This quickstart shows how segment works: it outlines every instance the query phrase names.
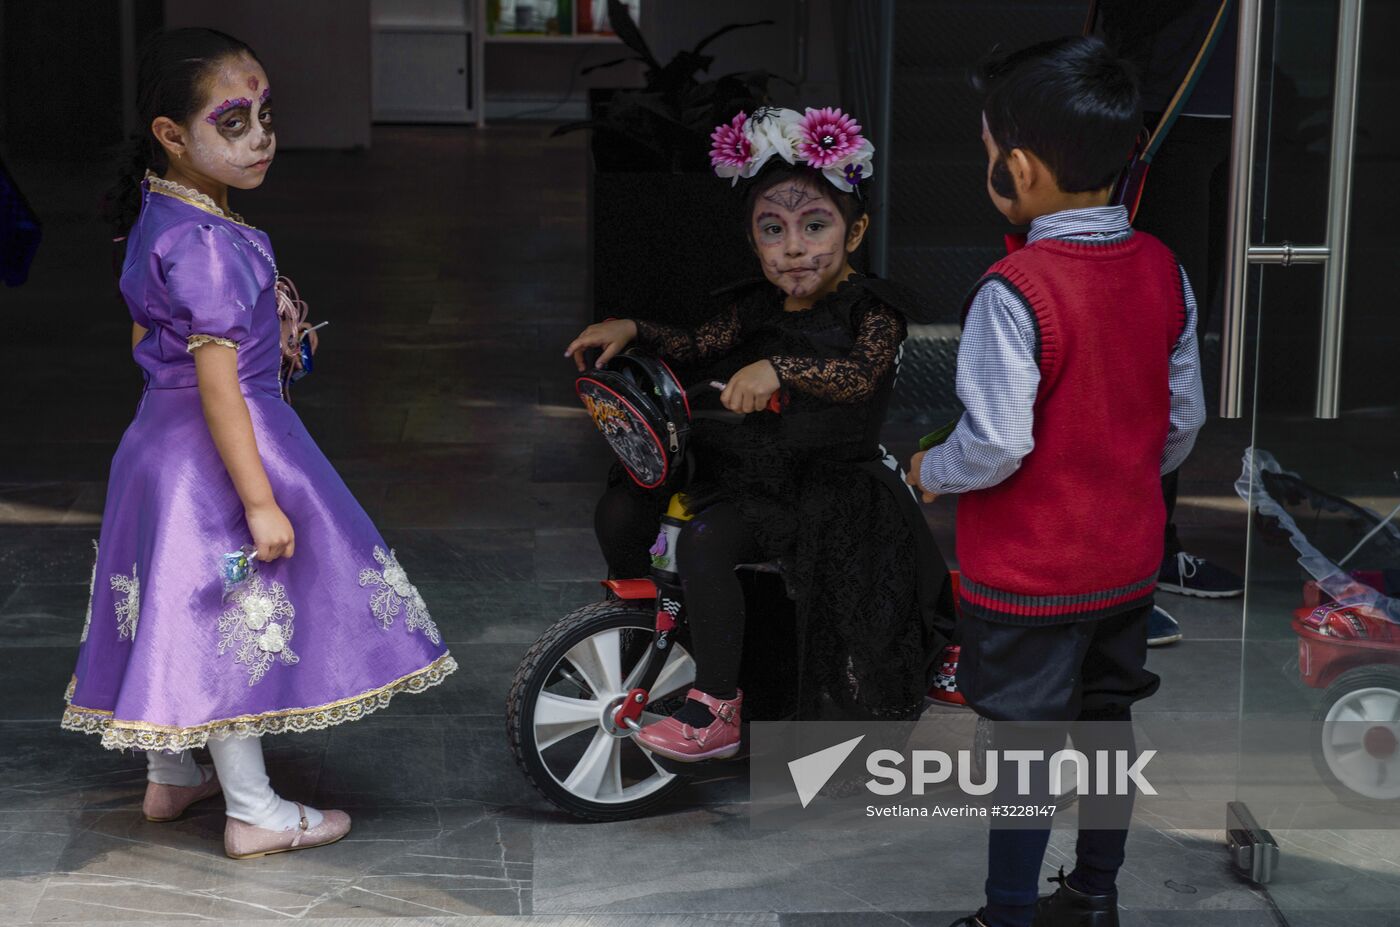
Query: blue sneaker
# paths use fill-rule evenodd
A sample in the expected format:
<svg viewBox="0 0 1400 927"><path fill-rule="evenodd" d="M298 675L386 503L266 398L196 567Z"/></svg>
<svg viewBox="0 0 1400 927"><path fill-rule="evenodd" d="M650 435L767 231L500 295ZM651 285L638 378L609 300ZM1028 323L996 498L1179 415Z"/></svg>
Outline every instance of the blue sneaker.
<svg viewBox="0 0 1400 927"><path fill-rule="evenodd" d="M1154 606L1149 618L1147 643L1148 647L1158 647L1171 644L1182 640L1183 636L1181 629L1178 623L1172 616L1159 606Z"/></svg>
<svg viewBox="0 0 1400 927"><path fill-rule="evenodd" d="M1188 596L1207 598L1228 598L1243 595L1244 585L1242 578L1228 570L1202 558L1181 551L1164 561L1159 575L1158 590Z"/></svg>

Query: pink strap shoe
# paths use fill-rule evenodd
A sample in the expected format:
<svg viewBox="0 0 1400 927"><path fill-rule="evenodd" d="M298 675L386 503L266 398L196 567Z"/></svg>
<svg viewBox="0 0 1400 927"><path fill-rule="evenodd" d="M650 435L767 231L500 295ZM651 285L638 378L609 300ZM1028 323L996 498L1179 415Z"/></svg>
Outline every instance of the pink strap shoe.
<svg viewBox="0 0 1400 927"><path fill-rule="evenodd" d="M148 782L143 803L143 813L147 821L159 823L174 821L180 818L190 806L197 802L213 797L222 791L216 772L200 765L199 769L204 779L199 785L185 787Z"/></svg>
<svg viewBox="0 0 1400 927"><path fill-rule="evenodd" d="M681 762L694 762L732 757L740 750L740 722L743 693L739 690L734 699L726 701L716 698L693 687L686 696L706 705L715 714L715 720L706 727L696 728L667 717L643 727L634 737L638 745L659 755Z"/></svg>
<svg viewBox="0 0 1400 927"><path fill-rule="evenodd" d="M261 828L230 818L226 818L225 841L226 856L235 859L248 859L331 844L345 837L351 830L351 819L346 813L336 810L323 811L323 820L315 827L310 827L303 804L296 802L300 819L298 826L279 831Z"/></svg>

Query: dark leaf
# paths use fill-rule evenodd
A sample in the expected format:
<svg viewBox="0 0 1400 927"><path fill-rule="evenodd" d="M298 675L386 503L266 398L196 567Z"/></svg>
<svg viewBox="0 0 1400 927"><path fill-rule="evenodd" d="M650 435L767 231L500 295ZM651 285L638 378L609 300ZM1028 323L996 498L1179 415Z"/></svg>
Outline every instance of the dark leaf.
<svg viewBox="0 0 1400 927"><path fill-rule="evenodd" d="M610 26L614 32L625 45L637 53L650 68L659 70L662 66L652 53L636 23L632 19L628 7L619 0L608 0L608 13Z"/></svg>
<svg viewBox="0 0 1400 927"><path fill-rule="evenodd" d="M620 58L597 64L584 68L578 73L582 76L600 70L610 68L631 61L642 61L643 59L637 56L629 56Z"/></svg>
<svg viewBox="0 0 1400 927"><path fill-rule="evenodd" d="M681 51L664 68L653 77L653 82L664 92L675 93L684 92L695 83L697 73L708 69L713 62L713 58L708 56L697 56L690 52Z"/></svg>
<svg viewBox="0 0 1400 927"><path fill-rule="evenodd" d="M740 72L725 75L720 79L729 78L734 78L743 82L746 86L766 93L769 82L776 80L793 88L799 86L789 78L761 69L752 71Z"/></svg>
<svg viewBox="0 0 1400 927"><path fill-rule="evenodd" d="M700 41L694 48L692 53L698 55L711 43L729 32L754 27L775 24L773 19L743 23L729 24L715 31Z"/></svg>

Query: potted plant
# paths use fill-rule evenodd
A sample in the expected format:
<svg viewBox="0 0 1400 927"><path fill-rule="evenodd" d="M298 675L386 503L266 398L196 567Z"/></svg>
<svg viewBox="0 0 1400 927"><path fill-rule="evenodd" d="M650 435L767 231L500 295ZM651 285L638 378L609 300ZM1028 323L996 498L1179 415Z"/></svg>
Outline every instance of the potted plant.
<svg viewBox="0 0 1400 927"><path fill-rule="evenodd" d="M704 51L716 40L733 31L771 25L772 20L730 24L720 28L663 64L655 57L623 2L608 0L608 14L613 29L632 54L586 69L586 73L635 60L644 64L644 87L595 91L590 96L590 119L558 127L554 134L590 129L590 267L594 317L635 316L679 324L697 322L708 310L700 296L718 287L760 271L742 230L736 194L713 176L709 163L709 135L716 125L769 102L768 87L778 77L759 69L702 79L715 59Z"/></svg>

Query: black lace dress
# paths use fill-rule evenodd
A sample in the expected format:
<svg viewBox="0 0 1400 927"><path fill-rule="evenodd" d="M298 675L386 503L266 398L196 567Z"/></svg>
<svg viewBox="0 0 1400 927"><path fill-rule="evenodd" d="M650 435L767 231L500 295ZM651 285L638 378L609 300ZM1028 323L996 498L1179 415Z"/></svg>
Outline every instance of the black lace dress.
<svg viewBox="0 0 1400 927"><path fill-rule="evenodd" d="M718 293L728 307L694 332L638 321L639 343L692 370L709 363L708 375L720 378L752 362L767 358L777 370L786 402L783 413L751 413L738 426L700 418L691 427L698 475L691 488L721 494L736 505L767 557L781 560L796 602L800 717L903 720L916 716L922 708L933 659L951 631L953 613L946 566L896 462L883 451L878 438L894 383L898 353L917 304L904 290L877 278L855 275L807 311L785 312L782 292L762 279Z"/></svg>

